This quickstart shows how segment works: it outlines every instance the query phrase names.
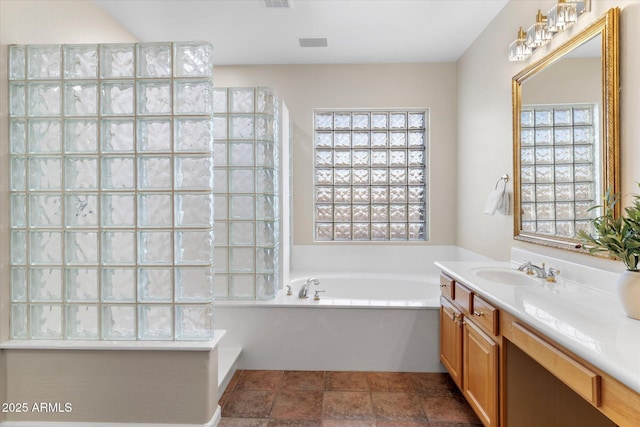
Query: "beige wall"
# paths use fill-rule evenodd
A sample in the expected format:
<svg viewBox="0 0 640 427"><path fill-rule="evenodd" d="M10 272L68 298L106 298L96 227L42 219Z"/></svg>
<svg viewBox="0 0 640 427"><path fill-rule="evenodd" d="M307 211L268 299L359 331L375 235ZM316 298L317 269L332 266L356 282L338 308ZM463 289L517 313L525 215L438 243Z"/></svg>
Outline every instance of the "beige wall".
<svg viewBox="0 0 640 427"><path fill-rule="evenodd" d="M294 245L313 244L313 108L428 108L430 117L430 141L429 156L430 182L429 186L430 220L430 244L455 244L455 229L456 109L456 92L455 63L437 63L433 64L322 65L219 66L214 68L214 79L216 86L267 86L275 89L288 106L293 124L293 199Z"/></svg>
<svg viewBox="0 0 640 427"><path fill-rule="evenodd" d="M457 243L463 247L500 260L508 260L511 245L556 256L568 256L577 261L588 263L590 258L584 256L576 257L563 251L551 251L540 246L513 241L513 216L487 216L482 213L483 203L499 176L505 172L512 174L511 79L525 66L539 59L600 17L611 7L621 8L621 142L622 193L639 192L636 182L640 181L640 168L637 161L640 157L640 121L636 119L640 107L640 49L640 40L633 29L640 27L640 0L613 1L592 1L592 11L566 32L555 37L551 43L535 52L527 61L510 63L507 58L507 47L515 37L519 25L527 26L532 23L538 9L549 10L555 1L511 0L457 63L458 127Z"/></svg>

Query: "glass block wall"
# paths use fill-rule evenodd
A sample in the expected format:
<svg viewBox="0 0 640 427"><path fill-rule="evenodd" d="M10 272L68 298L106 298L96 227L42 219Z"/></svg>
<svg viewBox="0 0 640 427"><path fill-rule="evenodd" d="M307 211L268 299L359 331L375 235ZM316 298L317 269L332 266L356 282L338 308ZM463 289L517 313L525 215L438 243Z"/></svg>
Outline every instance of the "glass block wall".
<svg viewBox="0 0 640 427"><path fill-rule="evenodd" d="M11 226L11 338L16 339L160 340L208 340L213 334L213 276L212 257L213 219L211 190L213 186L212 117L213 96L212 75L212 47L207 43L183 43L10 46L9 72L10 86Z"/></svg>
<svg viewBox="0 0 640 427"><path fill-rule="evenodd" d="M597 181L600 159L600 154L595 145L597 134L598 113L594 104L579 104L581 105L523 106L521 116L521 181L522 227L523 231L571 238L575 238L579 229L591 233L591 219L598 213L590 208L602 199L598 193L600 185Z"/></svg>
<svg viewBox="0 0 640 427"><path fill-rule="evenodd" d="M214 190L216 231L214 257L216 267L215 288L215 298L237 300L273 298L279 286L280 272L279 264L280 246L279 146L280 140L280 106L278 98L272 90L267 88L215 88L214 93L214 136L215 180Z"/></svg>
<svg viewBox="0 0 640 427"><path fill-rule="evenodd" d="M370 111L316 110L314 118L315 128L314 175L315 241L352 241L427 240L427 173L426 169L427 125L427 111Z"/></svg>

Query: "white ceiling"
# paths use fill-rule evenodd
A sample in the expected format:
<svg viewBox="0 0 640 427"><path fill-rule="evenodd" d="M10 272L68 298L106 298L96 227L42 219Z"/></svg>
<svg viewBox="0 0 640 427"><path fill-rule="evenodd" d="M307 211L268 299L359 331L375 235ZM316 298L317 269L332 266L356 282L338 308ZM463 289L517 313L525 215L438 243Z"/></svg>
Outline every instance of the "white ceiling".
<svg viewBox="0 0 640 427"><path fill-rule="evenodd" d="M291 0L293 7L289 9L268 9L262 0L93 0L105 11L141 41L176 41L203 40L213 43L215 54L215 63L219 65L244 64L291 64L445 62L456 61L509 0ZM300 48L297 38L328 37L328 47Z"/></svg>

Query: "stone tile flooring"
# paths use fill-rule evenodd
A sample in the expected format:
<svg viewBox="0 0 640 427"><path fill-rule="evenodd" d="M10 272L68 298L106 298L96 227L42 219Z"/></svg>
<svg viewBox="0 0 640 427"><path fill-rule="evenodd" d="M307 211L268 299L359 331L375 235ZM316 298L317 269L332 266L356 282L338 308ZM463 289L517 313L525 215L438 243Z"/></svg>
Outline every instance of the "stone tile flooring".
<svg viewBox="0 0 640 427"><path fill-rule="evenodd" d="M238 370L218 403L222 408L222 420L218 427L415 427L483 427L480 422L447 374L433 373L346 372L288 371Z"/></svg>

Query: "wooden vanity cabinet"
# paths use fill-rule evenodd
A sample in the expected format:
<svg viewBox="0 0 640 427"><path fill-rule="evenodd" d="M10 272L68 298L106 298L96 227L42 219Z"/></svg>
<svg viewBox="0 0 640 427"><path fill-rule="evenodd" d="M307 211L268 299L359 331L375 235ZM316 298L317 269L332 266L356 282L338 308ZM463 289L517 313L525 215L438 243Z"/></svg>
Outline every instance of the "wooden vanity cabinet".
<svg viewBox="0 0 640 427"><path fill-rule="evenodd" d="M490 303L484 296L442 273L441 282L440 335L440 359L485 427L640 427L640 394L623 385L616 379L557 344L522 320Z"/></svg>
<svg viewBox="0 0 640 427"><path fill-rule="evenodd" d="M480 330L473 322L466 320L463 326L463 365L462 369L463 375L462 390L469 403L485 426L490 427L499 426L498 417L498 373L499 345Z"/></svg>
<svg viewBox="0 0 640 427"><path fill-rule="evenodd" d="M440 316L440 359L478 416L486 427L495 427L499 425L499 387L498 380L500 347L489 334L495 335L498 327L497 322L498 310L485 301L481 300L466 287L443 274L440 284L447 283L442 288Z"/></svg>
<svg viewBox="0 0 640 427"><path fill-rule="evenodd" d="M462 389L462 325L463 319L461 311L456 308L445 298L441 296L440 319L440 360L449 372L451 377L458 387Z"/></svg>

